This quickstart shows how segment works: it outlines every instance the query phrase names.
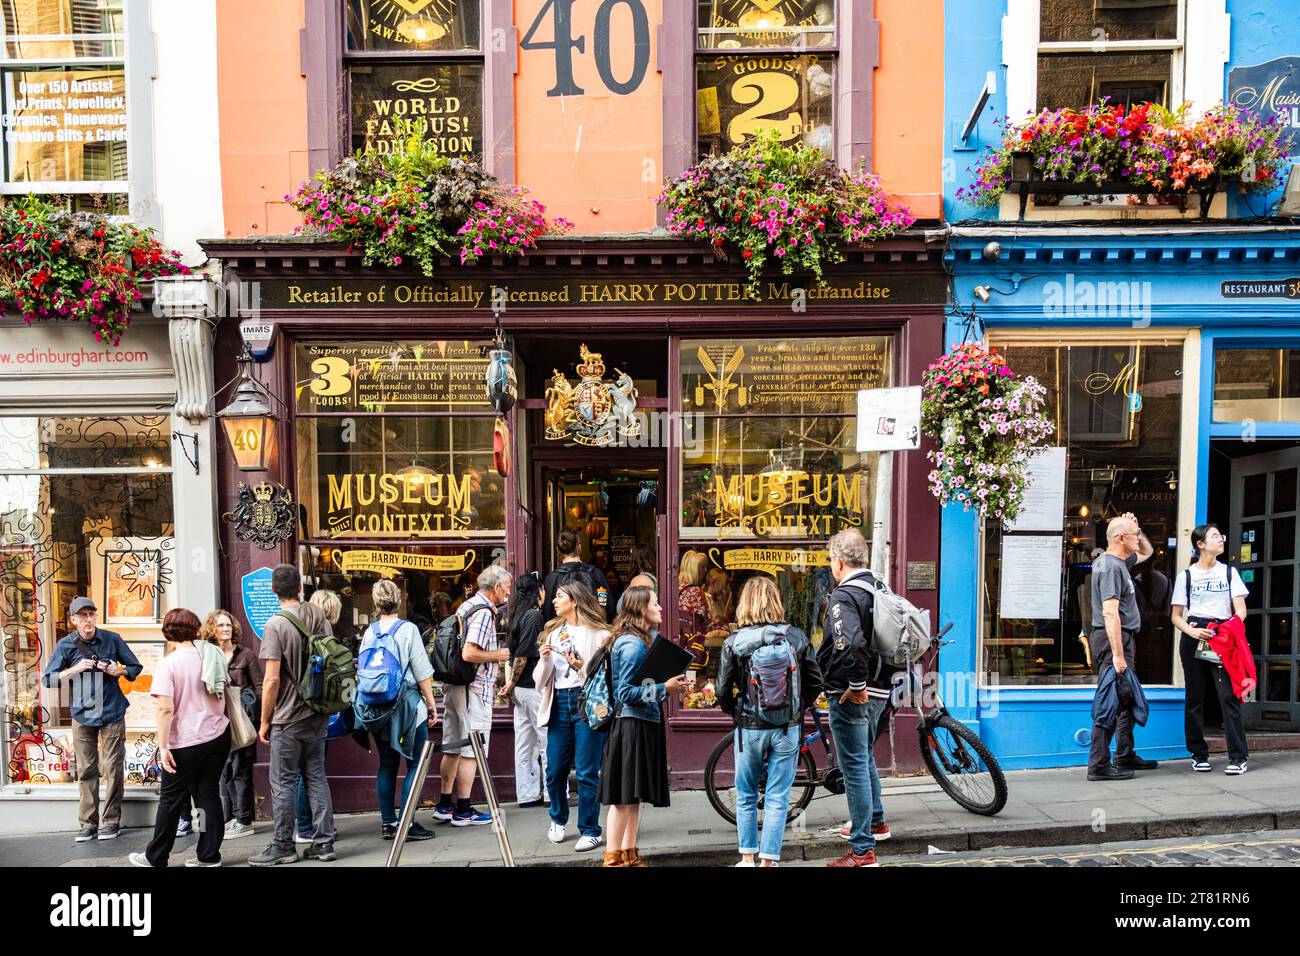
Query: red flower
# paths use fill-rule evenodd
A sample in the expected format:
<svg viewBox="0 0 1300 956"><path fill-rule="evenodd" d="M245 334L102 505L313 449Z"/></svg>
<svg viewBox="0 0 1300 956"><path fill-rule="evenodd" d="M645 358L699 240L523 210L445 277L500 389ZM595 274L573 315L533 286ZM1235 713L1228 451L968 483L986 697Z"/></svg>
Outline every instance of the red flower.
<svg viewBox="0 0 1300 956"><path fill-rule="evenodd" d="M747 260L753 257L753 252L747 248L743 250L742 257Z"/></svg>
<svg viewBox="0 0 1300 956"><path fill-rule="evenodd" d="M1028 129L1024 129L1021 134L1021 140L1025 142L1031 142L1034 138L1032 131Z"/></svg>

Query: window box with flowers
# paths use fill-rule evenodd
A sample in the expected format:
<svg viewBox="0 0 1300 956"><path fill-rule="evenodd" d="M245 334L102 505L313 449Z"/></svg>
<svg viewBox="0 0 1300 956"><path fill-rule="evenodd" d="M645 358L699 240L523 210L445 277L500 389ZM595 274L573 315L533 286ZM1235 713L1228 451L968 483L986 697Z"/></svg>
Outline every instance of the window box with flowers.
<svg viewBox="0 0 1300 956"><path fill-rule="evenodd" d="M780 262L782 274L811 273L819 284L823 281L823 266L844 261L842 249L887 239L913 224L915 218L905 208L891 208L876 176L846 173L817 148L803 144L782 145L773 133L766 133L721 155L708 156L667 185L658 199L668 210L666 226L675 235L706 241L721 260L738 251L747 273L746 295L758 299L764 268L773 258Z"/></svg>
<svg viewBox="0 0 1300 956"><path fill-rule="evenodd" d="M32 196L0 205L0 301L14 306L26 323L50 321L80 321L90 324L96 340L116 347L129 325L131 313L143 297L143 287L157 277L190 273L177 252L164 248L149 231L123 221L87 212L70 212L39 197Z"/></svg>
<svg viewBox="0 0 1300 956"><path fill-rule="evenodd" d="M1217 106L1193 118L1186 103L1174 112L1151 102L1130 108L1101 104L1082 109L1045 110L1005 129L1001 144L990 148L975 173L974 185L960 189L957 197L980 208L996 207L1005 192L1019 194L1019 218L1024 220L1030 196L1126 196L1131 205L1154 201L1185 209L1192 194L1199 198L1199 214L1205 218L1215 195L1237 184L1244 193L1269 193L1281 185L1286 153L1282 127L1276 117L1266 119L1230 106Z"/></svg>

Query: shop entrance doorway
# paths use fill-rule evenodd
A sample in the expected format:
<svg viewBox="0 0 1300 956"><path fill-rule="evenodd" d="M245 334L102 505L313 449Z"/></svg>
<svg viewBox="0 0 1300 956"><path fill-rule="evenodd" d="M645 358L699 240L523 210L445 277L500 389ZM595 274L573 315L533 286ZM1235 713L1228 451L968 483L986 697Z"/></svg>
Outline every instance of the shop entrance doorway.
<svg viewBox="0 0 1300 956"><path fill-rule="evenodd" d="M536 491L540 498L533 511L542 527L535 536L539 547L535 567L544 574L555 567L557 560L556 540L561 531L567 528L577 533L580 557L603 570L610 587L606 606L614 608L623 590L642 564L649 562L651 572L659 578L665 494L662 465L649 462L642 464L540 464Z"/></svg>

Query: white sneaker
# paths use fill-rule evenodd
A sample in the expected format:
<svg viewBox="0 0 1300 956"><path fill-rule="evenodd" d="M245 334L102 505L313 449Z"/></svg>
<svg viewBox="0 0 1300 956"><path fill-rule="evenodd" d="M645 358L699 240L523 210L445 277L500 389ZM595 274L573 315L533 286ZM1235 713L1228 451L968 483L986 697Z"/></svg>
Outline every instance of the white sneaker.
<svg viewBox="0 0 1300 956"><path fill-rule="evenodd" d="M589 851L598 847L603 843L603 838L599 836L584 835L579 838L575 846L575 852L584 852Z"/></svg>
<svg viewBox="0 0 1300 956"><path fill-rule="evenodd" d="M562 825L552 822L549 825L547 836L550 842L554 844L559 844L563 842L565 838L566 828Z"/></svg>
<svg viewBox="0 0 1300 956"><path fill-rule="evenodd" d="M1194 759L1192 762L1192 769L1196 772L1210 772L1212 768L1211 764L1207 761L1199 761Z"/></svg>
<svg viewBox="0 0 1300 956"><path fill-rule="evenodd" d="M141 867L151 868L152 864L148 860L144 852L133 852L129 854L129 862L133 865Z"/></svg>
<svg viewBox="0 0 1300 956"><path fill-rule="evenodd" d="M1244 760L1239 763L1230 764L1226 767L1225 772L1226 775L1240 775L1247 772L1247 764Z"/></svg>
<svg viewBox="0 0 1300 956"><path fill-rule="evenodd" d="M751 861L741 860L734 866L737 868L756 868L756 864Z"/></svg>
<svg viewBox="0 0 1300 956"><path fill-rule="evenodd" d="M192 858L185 861L185 866L192 868L218 868L222 865L220 861L209 863L202 862L196 858Z"/></svg>
<svg viewBox="0 0 1300 956"><path fill-rule="evenodd" d="M228 840L241 838L253 835L256 832L253 826L244 824L234 818L226 824L224 831L223 840Z"/></svg>

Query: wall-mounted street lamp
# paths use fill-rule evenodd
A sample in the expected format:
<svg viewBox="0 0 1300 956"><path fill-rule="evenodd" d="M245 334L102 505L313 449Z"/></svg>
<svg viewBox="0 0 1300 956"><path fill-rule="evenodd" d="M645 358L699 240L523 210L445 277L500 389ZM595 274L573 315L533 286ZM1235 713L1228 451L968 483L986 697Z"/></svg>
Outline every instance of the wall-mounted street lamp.
<svg viewBox="0 0 1300 956"><path fill-rule="evenodd" d="M238 360L238 370L232 401L215 414L228 437L239 471L265 471L273 457L276 441L276 427L279 420L270 403L277 401L265 386L260 383L252 373L253 358L246 345Z"/></svg>

